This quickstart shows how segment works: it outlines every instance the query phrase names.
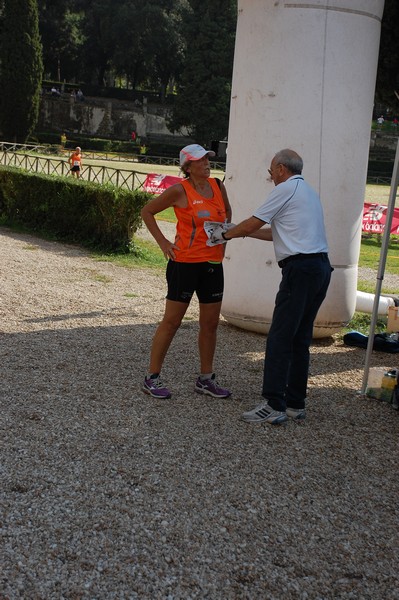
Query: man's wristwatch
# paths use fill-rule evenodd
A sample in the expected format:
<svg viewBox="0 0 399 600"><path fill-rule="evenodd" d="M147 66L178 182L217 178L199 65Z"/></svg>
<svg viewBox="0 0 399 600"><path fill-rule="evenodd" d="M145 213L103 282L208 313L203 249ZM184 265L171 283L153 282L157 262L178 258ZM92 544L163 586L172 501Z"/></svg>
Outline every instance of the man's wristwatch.
<svg viewBox="0 0 399 600"><path fill-rule="evenodd" d="M222 238L226 241L230 241L231 238L227 238L225 235L225 232L222 232Z"/></svg>

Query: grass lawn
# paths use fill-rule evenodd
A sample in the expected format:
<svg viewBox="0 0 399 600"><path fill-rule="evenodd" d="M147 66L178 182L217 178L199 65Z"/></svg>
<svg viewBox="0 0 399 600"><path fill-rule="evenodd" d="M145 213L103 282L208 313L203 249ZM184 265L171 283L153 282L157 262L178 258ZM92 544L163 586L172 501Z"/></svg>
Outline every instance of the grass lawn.
<svg viewBox="0 0 399 600"><path fill-rule="evenodd" d="M113 260L127 264L131 263L132 267L143 266L151 266L156 268L164 265L164 260L156 244L145 243L141 240L136 242L136 255L112 257ZM362 241L359 266L368 267L376 271L378 267L381 245L381 236L373 235ZM113 167L146 173L179 175L179 167L170 165L147 164L131 161L111 163ZM390 189L387 185L371 185L367 184L365 192L364 202L387 204L389 199ZM399 275L399 235L396 240L392 239L389 248L386 266L387 272ZM157 219L172 222L176 221L173 208L169 208L157 215ZM95 159L91 160L87 158L84 164L103 165L110 166L110 161ZM211 176L223 179L224 171L211 170ZM366 287L362 286L362 291L373 291L372 284L367 284Z"/></svg>
<svg viewBox="0 0 399 600"><path fill-rule="evenodd" d="M381 248L382 236L374 234L362 239L359 263L359 267L367 267L377 272L378 268ZM366 185L365 202L386 204L388 203L390 190L389 186L377 185ZM386 264L386 271L399 276L399 236L392 236L389 247ZM157 219L171 222L176 222L176 220L173 208L170 208L158 214ZM374 287L370 285L365 289L361 291L373 291Z"/></svg>
<svg viewBox="0 0 399 600"><path fill-rule="evenodd" d="M381 236L374 235L369 238L362 238L359 262L359 266L363 267L367 267L377 271L378 270L382 239ZM385 271L399 276L399 236L392 236L388 249Z"/></svg>
<svg viewBox="0 0 399 600"><path fill-rule="evenodd" d="M364 202L369 203L379 203L383 205L388 205L389 198L390 192L390 187L386 185L368 184L367 183L365 193ZM399 206L399 199L396 198L395 206Z"/></svg>
<svg viewBox="0 0 399 600"><path fill-rule="evenodd" d="M165 259L156 243L141 240L134 240L135 252L128 255L94 255L99 260L111 261L129 268L150 268L163 273L165 266ZM359 262L359 266L370 268L377 274L381 248L381 236L371 235L370 237L362 239ZM179 172L179 167L168 165L147 164L130 161L113 163L114 168L124 169L146 173L168 174L177 176ZM368 184L366 187L364 201L371 203L388 204L390 192L389 186ZM392 274L399 275L399 236L391 237L386 264L386 272ZM370 321L370 316L356 314L350 325L352 329L357 329L364 332ZM176 221L173 208L170 208L157 215L157 219L172 222ZM368 292L373 293L375 289L375 282L359 281L358 289ZM84 164L104 164L110 167L110 161L94 160L86 159ZM211 176L223 179L224 173L220 171L212 170ZM398 293L399 291L387 288L385 283L382 289L382 293ZM395 205L399 206L397 197Z"/></svg>
<svg viewBox="0 0 399 600"><path fill-rule="evenodd" d="M166 263L165 259L158 246L153 242L140 239L135 242L136 253L127 255L95 255L96 260L103 261L112 262L121 266L131 268L149 268L158 273L163 283ZM361 250L360 263L367 267L378 263L380 250L380 243L376 239L363 241ZM371 315L363 313L356 312L348 325L342 329L341 334L343 335L348 331L355 330L367 335L369 334ZM398 264L399 260L399 244L396 246L396 241L393 250L388 252L387 272L393 272L399 274ZM374 293L375 289L375 283L363 282L359 281L358 289L365 292ZM377 322L376 332L381 332L385 331L387 319L386 317L380 317ZM386 293L397 293L399 290L391 290L383 287L382 291ZM363 256L367 257L363 260Z"/></svg>
<svg viewBox="0 0 399 600"><path fill-rule="evenodd" d="M135 268L149 267L153 269L159 269L162 274L165 267L165 260L159 248L155 243L138 240L136 244L136 255L116 256L111 259L117 263ZM368 238L362 239L359 262L359 267L368 267L377 273L381 248L382 236L372 235ZM388 204L390 192L389 186L368 184L365 191L364 202L371 203ZM179 167L132 163L125 164L118 163L119 168L128 168L143 172L162 174L179 175ZM399 235L391 239L386 262L386 272L399 275ZM353 318L346 328L342 329L342 334L349 330L358 330L365 334L369 333L371 315L356 312ZM157 219L172 222L176 221L173 208L170 208L157 215ZM376 282L359 281L358 289L374 294ZM385 331L386 318L378 320L377 331ZM398 293L399 290L393 290L383 285L382 293ZM224 172L212 171L211 176L223 179ZM111 258L102 256L100 260L108 260ZM395 206L399 206L397 197Z"/></svg>
<svg viewBox="0 0 399 600"><path fill-rule="evenodd" d="M171 207L163 211L156 216L157 219L169 222L175 223L176 221L174 210L172 207Z"/></svg>

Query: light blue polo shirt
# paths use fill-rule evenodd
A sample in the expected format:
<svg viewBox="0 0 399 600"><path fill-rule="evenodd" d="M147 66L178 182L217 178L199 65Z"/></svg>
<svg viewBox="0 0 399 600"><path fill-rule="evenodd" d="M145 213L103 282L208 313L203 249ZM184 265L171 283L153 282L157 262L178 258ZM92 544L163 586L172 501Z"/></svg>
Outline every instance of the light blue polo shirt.
<svg viewBox="0 0 399 600"><path fill-rule="evenodd" d="M274 248L277 262L289 256L300 253L306 254L313 253L328 252L328 248L324 223L323 211L319 196L304 180L301 175L294 175L284 182L278 184L270 194L265 202L255 211L254 216L263 221L270 224L272 231Z"/></svg>

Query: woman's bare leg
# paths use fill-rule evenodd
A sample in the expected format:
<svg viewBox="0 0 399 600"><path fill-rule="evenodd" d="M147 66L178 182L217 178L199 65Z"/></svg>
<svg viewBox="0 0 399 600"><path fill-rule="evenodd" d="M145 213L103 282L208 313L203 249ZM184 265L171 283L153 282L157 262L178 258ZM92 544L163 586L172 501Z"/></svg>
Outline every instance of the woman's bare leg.
<svg viewBox="0 0 399 600"><path fill-rule="evenodd" d="M189 304L170 300L166 300L166 303L164 316L156 331L152 343L150 359L149 373L160 373L168 350L177 330L180 326L182 320L188 308Z"/></svg>
<svg viewBox="0 0 399 600"><path fill-rule="evenodd" d="M200 326L198 342L199 348L201 373L205 374L213 372L213 363L216 346L217 330L221 308L221 302L216 303L200 303L200 309L199 326Z"/></svg>

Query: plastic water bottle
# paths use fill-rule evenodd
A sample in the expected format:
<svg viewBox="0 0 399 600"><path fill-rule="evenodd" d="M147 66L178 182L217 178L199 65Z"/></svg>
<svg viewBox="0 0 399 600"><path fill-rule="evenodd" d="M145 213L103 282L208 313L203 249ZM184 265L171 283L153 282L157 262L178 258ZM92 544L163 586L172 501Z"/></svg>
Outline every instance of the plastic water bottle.
<svg viewBox="0 0 399 600"><path fill-rule="evenodd" d="M384 373L381 384L381 389L382 393L381 395L381 399L388 402L392 402L393 392L396 386L396 372L394 369Z"/></svg>

